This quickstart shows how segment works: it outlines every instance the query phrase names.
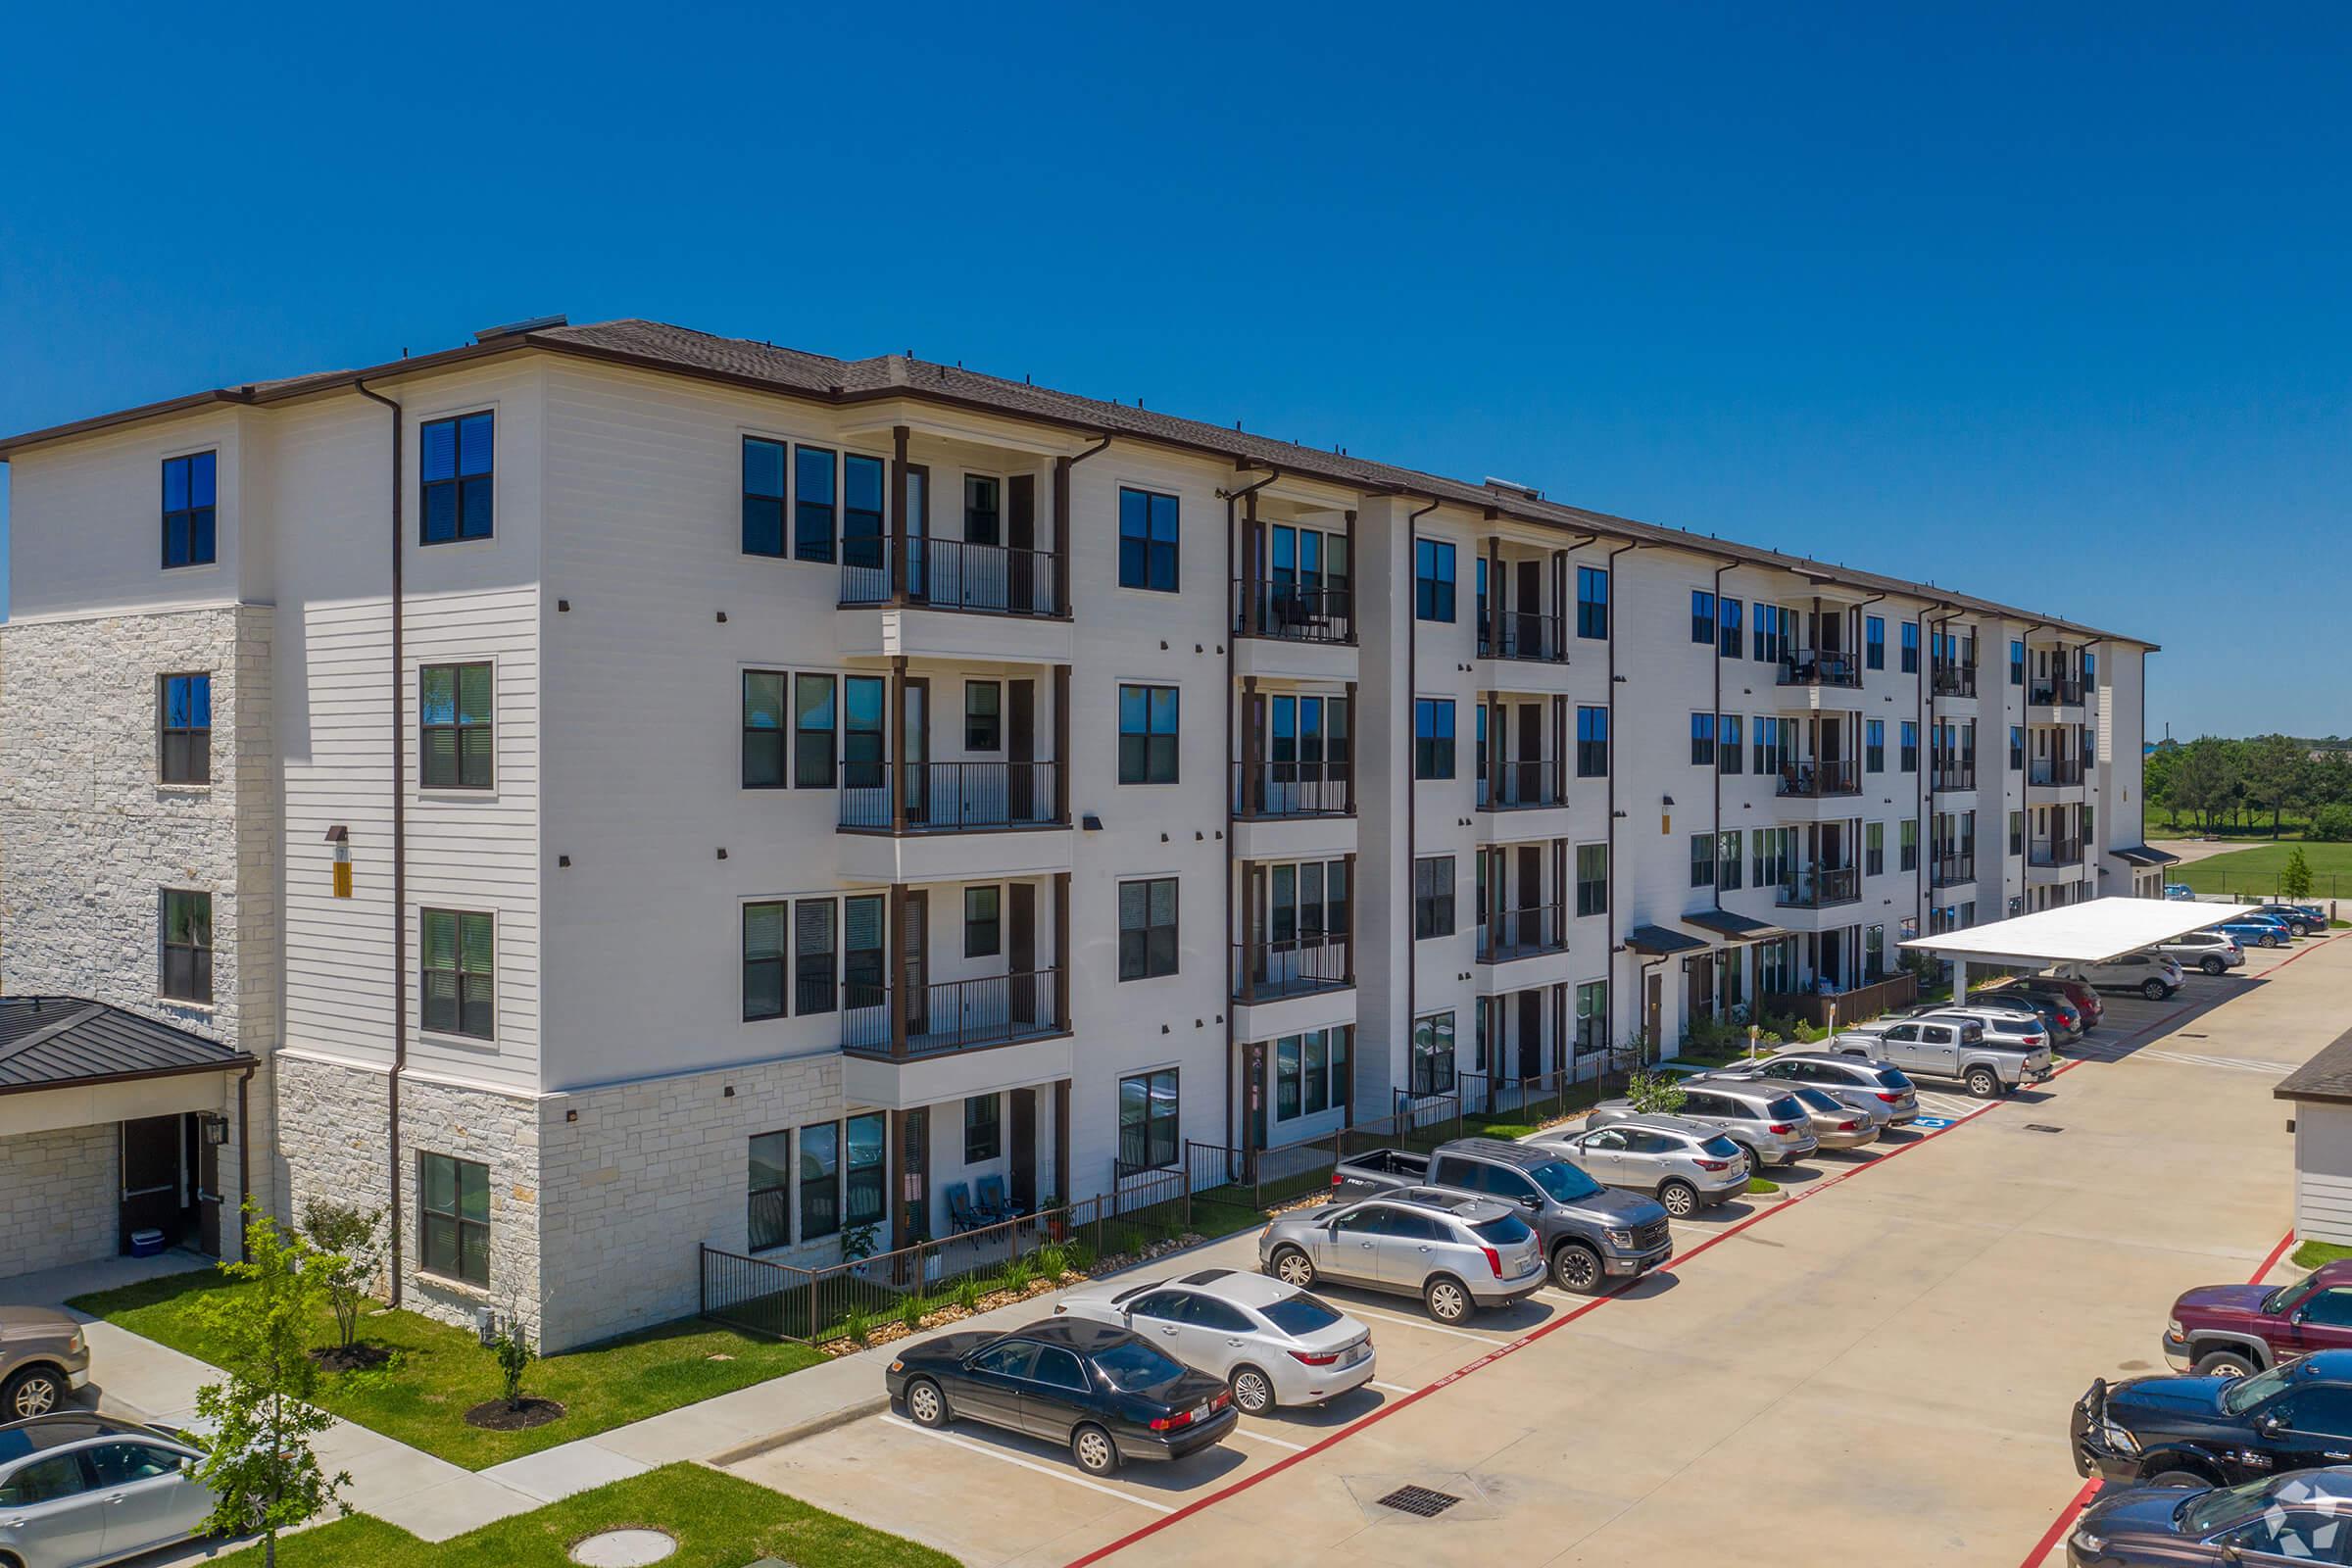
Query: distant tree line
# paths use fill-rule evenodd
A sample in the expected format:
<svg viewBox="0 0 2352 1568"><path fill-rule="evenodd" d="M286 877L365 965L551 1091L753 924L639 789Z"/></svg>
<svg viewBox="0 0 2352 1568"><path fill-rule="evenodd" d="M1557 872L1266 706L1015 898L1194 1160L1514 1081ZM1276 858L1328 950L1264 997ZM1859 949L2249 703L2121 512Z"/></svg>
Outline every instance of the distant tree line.
<svg viewBox="0 0 2352 1568"><path fill-rule="evenodd" d="M2184 744L2166 743L2145 756L2143 772L2147 804L2170 808L2176 815L2193 817L2208 834L2222 823L2240 828L2268 821L2273 838L2279 836L2286 815L2308 816L2311 824L2306 836L2317 841L2352 842L2352 753L2331 749L2314 755L2313 743L2278 733L2245 739L2202 737Z"/></svg>

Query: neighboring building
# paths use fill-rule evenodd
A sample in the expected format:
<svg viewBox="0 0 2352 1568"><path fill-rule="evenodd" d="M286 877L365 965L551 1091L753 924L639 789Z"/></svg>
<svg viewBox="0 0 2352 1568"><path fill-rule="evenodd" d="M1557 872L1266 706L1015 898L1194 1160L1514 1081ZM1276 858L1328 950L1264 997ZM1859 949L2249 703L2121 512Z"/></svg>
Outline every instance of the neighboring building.
<svg viewBox="0 0 2352 1568"><path fill-rule="evenodd" d="M1773 993L1873 978L1904 935L2158 882L2139 866L2140 642L1975 598L898 357L847 362L629 321L528 325L376 368L212 392L12 439L14 619L0 634L1 990L85 995L190 1028L256 1058L256 1190L282 1205L318 1192L399 1206L403 1298L448 1316L514 1301L554 1348L692 1311L698 1243L796 1261L837 1257L845 1229L944 1235L950 1185L1000 1175L1017 1201L1091 1196L1211 1148L1277 1146L1494 1074L1593 1073L1612 1052ZM0 1190L30 1153L0 1135ZM181 985L201 945L210 988Z"/></svg>
<svg viewBox="0 0 2352 1568"><path fill-rule="evenodd" d="M2290 1102L2295 1174L2293 1223L2296 1238L2352 1247L2352 1031L2347 1031L2277 1084L2274 1098Z"/></svg>

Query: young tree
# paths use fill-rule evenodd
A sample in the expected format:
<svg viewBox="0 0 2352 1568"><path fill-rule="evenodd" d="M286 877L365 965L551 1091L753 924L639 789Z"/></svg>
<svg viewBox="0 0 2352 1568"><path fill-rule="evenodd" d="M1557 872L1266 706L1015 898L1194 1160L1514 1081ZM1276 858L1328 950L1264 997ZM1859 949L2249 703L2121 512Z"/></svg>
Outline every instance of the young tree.
<svg viewBox="0 0 2352 1568"><path fill-rule="evenodd" d="M1636 1070L1629 1079L1628 1098L1635 1111L1647 1114L1672 1114L1680 1109L1685 1100L1685 1088L1676 1075Z"/></svg>
<svg viewBox="0 0 2352 1568"><path fill-rule="evenodd" d="M305 1205L301 1220L302 1232L312 1250L307 1265L318 1272L337 1323L339 1348L348 1351L355 1343L357 1322L368 1288L373 1282L378 1266L377 1232L382 1216L381 1209L368 1209L315 1196Z"/></svg>
<svg viewBox="0 0 2352 1568"><path fill-rule="evenodd" d="M319 1466L309 1441L332 1425L332 1418L313 1403L321 1373L309 1352L323 1286L307 1243L283 1230L248 1197L243 1206L245 1261L218 1265L250 1289L216 1293L199 1309L216 1342L227 1380L199 1388L197 1403L204 1456L195 1473L217 1499L204 1528L223 1534L261 1533L265 1568L273 1568L278 1534L314 1519L330 1506L352 1512L337 1493L352 1482L348 1471L328 1477Z"/></svg>
<svg viewBox="0 0 2352 1568"><path fill-rule="evenodd" d="M2291 901L2300 901L2310 898L2314 878L2303 850L2299 845L2292 852L2280 874L2279 889L2282 898Z"/></svg>

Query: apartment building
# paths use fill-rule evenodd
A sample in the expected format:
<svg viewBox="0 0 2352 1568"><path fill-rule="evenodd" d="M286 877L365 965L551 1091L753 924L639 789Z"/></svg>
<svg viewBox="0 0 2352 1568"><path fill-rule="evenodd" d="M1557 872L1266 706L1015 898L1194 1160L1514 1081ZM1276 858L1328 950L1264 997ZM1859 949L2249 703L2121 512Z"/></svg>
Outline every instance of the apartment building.
<svg viewBox="0 0 2352 1568"><path fill-rule="evenodd" d="M392 1213L403 1303L454 1318L514 1309L560 1348L694 1311L698 1245L798 1262L950 1233L953 1197L994 1177L1020 1205L1108 1193L1210 1150L1274 1147L1490 1079L1579 1072L1776 994L1872 979L1906 935L2104 893L2156 892L2138 807L2144 643L2067 618L1770 552L898 356L847 362L649 323L546 320L371 368L222 389L13 438L12 618L0 637L0 994L107 1006L169 1032L184 1069L146 1077L97 1052L21 1087L0 1042L0 1269L115 1250L134 1159L155 1190L141 1215L229 1250L243 1192L284 1211L324 1193Z"/></svg>

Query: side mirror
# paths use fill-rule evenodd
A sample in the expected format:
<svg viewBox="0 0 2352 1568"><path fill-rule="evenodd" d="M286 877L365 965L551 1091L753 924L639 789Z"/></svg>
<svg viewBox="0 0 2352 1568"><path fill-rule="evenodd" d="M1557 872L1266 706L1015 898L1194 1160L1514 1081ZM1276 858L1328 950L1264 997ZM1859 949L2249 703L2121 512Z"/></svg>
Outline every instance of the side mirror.
<svg viewBox="0 0 2352 1568"><path fill-rule="evenodd" d="M2256 1423L2258 1430L2266 1436L2275 1436L2290 1428L2291 1424L2282 1413L2274 1411L2263 1414Z"/></svg>
<svg viewBox="0 0 2352 1568"><path fill-rule="evenodd" d="M2242 1548L2233 1544L2226 1543L2221 1545L2219 1560L2226 1565L2234 1565L2243 1562Z"/></svg>
<svg viewBox="0 0 2352 1568"><path fill-rule="evenodd" d="M1522 1205L1531 1210L1541 1210L1544 1205L1543 1198L1534 1194L1522 1195L1520 1201Z"/></svg>

